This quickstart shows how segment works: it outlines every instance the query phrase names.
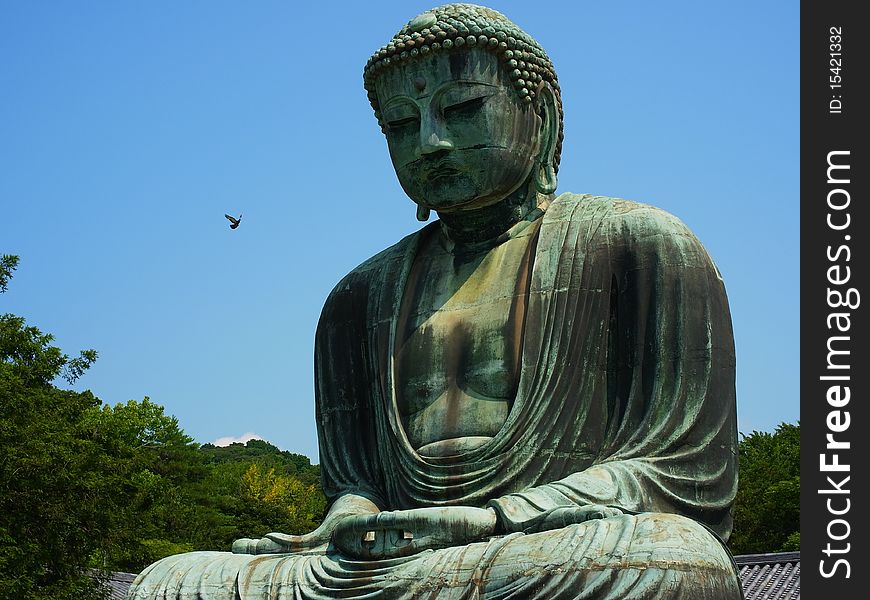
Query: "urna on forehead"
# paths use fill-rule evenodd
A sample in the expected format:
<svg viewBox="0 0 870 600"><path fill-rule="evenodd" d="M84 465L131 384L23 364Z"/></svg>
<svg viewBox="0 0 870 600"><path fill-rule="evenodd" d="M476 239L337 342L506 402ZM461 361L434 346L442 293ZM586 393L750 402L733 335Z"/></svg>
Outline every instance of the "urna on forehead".
<svg viewBox="0 0 870 600"><path fill-rule="evenodd" d="M385 45L372 55L364 68L364 84L375 113L380 121L380 110L375 83L380 74L391 66L401 65L437 53L453 53L477 47L495 55L522 101L531 103L541 82L548 82L558 94L558 83L552 63L543 49L534 39L501 13L485 7L468 4L448 4L431 9L413 18Z"/></svg>

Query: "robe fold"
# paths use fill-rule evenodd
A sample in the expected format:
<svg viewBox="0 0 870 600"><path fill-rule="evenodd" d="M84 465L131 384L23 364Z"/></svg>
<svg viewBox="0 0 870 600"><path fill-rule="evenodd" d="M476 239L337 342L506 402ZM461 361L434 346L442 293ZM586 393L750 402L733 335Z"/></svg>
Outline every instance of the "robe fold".
<svg viewBox="0 0 870 600"><path fill-rule="evenodd" d="M543 217L535 251L522 345L522 362L518 392L506 424L491 441L454 459L421 458L408 443L397 408L393 359L397 318L421 233L415 233L355 269L334 289L325 306L316 337L317 420L324 491L331 500L349 492L367 497L383 510L452 505L493 506L508 531L519 531L539 513L558 506L602 504L633 512L679 513L704 523L724 538L731 532L730 510L736 491L737 442L733 336L723 280L700 242L678 219L654 207L611 198L564 194L553 202Z"/></svg>
<svg viewBox="0 0 870 600"><path fill-rule="evenodd" d="M606 197L564 194L555 199L543 215L536 241L523 334L518 390L506 422L498 434L483 445L454 457L425 458L410 446L398 411L394 367L397 323L409 273L425 229L411 235L357 267L334 288L323 309L315 342L316 410L323 489L331 502L348 493L366 497L383 510L462 505L495 508L505 537L388 561L352 561L335 554L256 556L201 552L164 559L140 574L129 598L235 599L412 598L622 599L675 598L722 600L742 597L736 570L720 539L729 536L737 479L737 438L733 335L722 277L699 241L678 219L654 207ZM549 509L589 504L617 507L627 514L537 533L529 525Z"/></svg>

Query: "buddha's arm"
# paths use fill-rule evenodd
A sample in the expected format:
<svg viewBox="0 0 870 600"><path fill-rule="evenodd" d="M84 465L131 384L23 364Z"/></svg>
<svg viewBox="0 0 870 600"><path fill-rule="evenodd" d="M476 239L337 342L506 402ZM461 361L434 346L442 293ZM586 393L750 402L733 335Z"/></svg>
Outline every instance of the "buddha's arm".
<svg viewBox="0 0 870 600"><path fill-rule="evenodd" d="M315 373L316 419L323 490L330 502L349 494L367 498L372 504L384 509L390 508L385 499L383 479L379 461L379 446L382 437L377 430L377 402L372 400L380 379L370 366L371 332L367 326L375 318L368 313L371 302L369 295L377 292L378 287L371 282L372 271L357 269L344 278L331 293L324 306L315 337Z"/></svg>
<svg viewBox="0 0 870 600"><path fill-rule="evenodd" d="M703 522L726 538L731 528L730 508L736 491L736 424L733 340L726 295L719 273L701 244L678 219L651 207L627 203L631 208L609 213L591 238L582 238L586 261L584 274L571 279L585 282L571 293L581 310L595 302L594 295L609 291L610 299L592 319L588 314L564 315L567 325L581 323L585 330L601 328L606 355L593 364L575 348L559 348L560 352L573 353L568 363L590 369L581 388L562 386L555 394L586 404L602 425L597 429L587 423L584 428L595 436L583 450L596 453L591 465L557 480L489 501L507 532L539 528L553 511L599 504L632 513L661 512L682 514Z"/></svg>
<svg viewBox="0 0 870 600"><path fill-rule="evenodd" d="M555 482L538 486L492 500L487 504L498 512L500 527L507 532L521 531L530 532L554 529L596 518L602 518L622 513L662 512L684 514L697 518L705 511L712 517L705 522L723 535L727 535L730 524L719 526L721 512L727 512L730 504L718 505L703 502L699 497L695 510L686 510L686 504L692 504L692 499L679 497L674 488L662 482L673 478L668 469L662 470L644 459L632 459L596 465ZM698 488L703 487L704 481L698 481Z"/></svg>

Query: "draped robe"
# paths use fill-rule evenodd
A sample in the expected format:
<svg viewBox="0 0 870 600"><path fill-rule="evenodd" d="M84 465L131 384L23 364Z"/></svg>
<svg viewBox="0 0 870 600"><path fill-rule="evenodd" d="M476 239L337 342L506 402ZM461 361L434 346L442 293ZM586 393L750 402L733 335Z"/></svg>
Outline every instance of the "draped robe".
<svg viewBox="0 0 870 600"><path fill-rule="evenodd" d="M654 207L606 197L565 194L555 199L541 218L527 299L518 390L506 422L498 434L483 445L453 457L425 458L416 453L406 437L397 407L394 356L397 322L408 276L422 236L418 231L362 264L336 286L325 305L317 330L315 355L317 418L323 488L330 502L346 494L363 495L383 510L462 505L494 508L506 535L473 544L384 561L355 561L334 553L254 556L199 552L165 559L143 572L134 584L130 598L442 598L741 598L735 569L719 538L728 538L736 486L737 446L733 336L722 278L702 245L678 219ZM555 507L597 504L619 508L626 514L539 533L522 533L537 516Z"/></svg>

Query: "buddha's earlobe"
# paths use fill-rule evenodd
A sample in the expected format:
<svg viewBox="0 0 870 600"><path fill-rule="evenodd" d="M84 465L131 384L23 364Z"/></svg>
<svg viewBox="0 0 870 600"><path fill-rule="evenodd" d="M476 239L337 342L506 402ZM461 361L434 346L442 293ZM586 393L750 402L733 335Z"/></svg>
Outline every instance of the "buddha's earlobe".
<svg viewBox="0 0 870 600"><path fill-rule="evenodd" d="M418 205L416 213L416 217L418 221L425 222L429 219L430 215L430 209L424 206Z"/></svg>
<svg viewBox="0 0 870 600"><path fill-rule="evenodd" d="M543 195L549 195L555 193L558 183L557 176L551 163L541 163L535 172L534 181L537 192Z"/></svg>
<svg viewBox="0 0 870 600"><path fill-rule="evenodd" d="M554 193L558 184L557 175L555 170L554 161L558 138L559 124L559 116L555 96L549 84L543 81L537 90L538 106L538 113L541 119L540 134L540 149L536 159L537 163L533 174L536 190L543 195L549 195Z"/></svg>

